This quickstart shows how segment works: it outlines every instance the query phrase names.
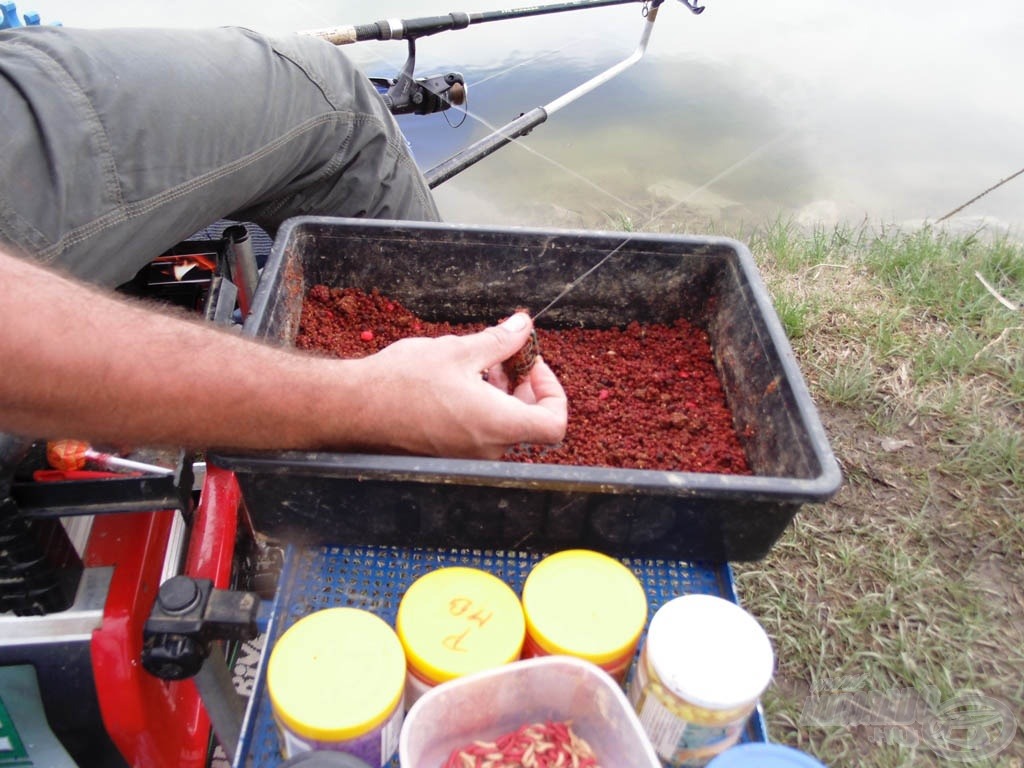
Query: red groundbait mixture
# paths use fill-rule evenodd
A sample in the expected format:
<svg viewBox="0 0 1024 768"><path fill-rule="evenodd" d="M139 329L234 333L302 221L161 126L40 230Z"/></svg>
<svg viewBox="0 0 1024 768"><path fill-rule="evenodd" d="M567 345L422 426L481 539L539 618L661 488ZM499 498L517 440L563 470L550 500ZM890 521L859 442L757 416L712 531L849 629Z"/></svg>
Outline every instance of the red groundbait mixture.
<svg viewBox="0 0 1024 768"><path fill-rule="evenodd" d="M537 330L539 352L560 379L569 399L569 428L563 443L557 447L521 446L504 458L510 461L601 467L670 470L733 474L750 474L714 364L706 331L679 319L671 325L629 323L625 328ZM351 359L371 354L404 337L472 333L484 326L425 322L406 308L376 291L330 288L320 285L311 289L305 299L295 346Z"/></svg>

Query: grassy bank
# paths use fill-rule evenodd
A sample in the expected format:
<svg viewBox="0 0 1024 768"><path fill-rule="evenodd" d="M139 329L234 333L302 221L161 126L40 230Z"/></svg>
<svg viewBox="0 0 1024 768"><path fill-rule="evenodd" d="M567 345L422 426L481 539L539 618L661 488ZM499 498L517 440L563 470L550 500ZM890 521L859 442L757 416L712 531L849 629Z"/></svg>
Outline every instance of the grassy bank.
<svg viewBox="0 0 1024 768"><path fill-rule="evenodd" d="M1010 240L953 235L927 229L909 233L853 227L808 232L778 221L741 238L751 245L846 476L843 488L829 504L802 508L791 528L765 560L735 567L742 600L773 635L779 660L776 681L764 700L771 738L805 748L832 765L885 766L953 764L1024 766L1024 730L1009 730L1017 721L1024 729L1024 310L1024 250Z"/></svg>

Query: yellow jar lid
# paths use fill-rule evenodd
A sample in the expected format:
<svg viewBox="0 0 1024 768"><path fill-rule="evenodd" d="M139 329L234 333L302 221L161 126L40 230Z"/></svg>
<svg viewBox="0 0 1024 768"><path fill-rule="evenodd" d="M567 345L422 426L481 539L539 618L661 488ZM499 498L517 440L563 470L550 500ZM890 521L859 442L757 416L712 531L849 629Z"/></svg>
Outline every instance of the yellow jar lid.
<svg viewBox="0 0 1024 768"><path fill-rule="evenodd" d="M404 691L406 669L403 651L395 633L387 623L372 613L354 608L332 608L315 612L297 621L275 643L268 663L267 686L274 713L288 728L302 737L324 741L344 741L363 735L384 722L400 702Z"/></svg>
<svg viewBox="0 0 1024 768"><path fill-rule="evenodd" d="M452 567L435 570L418 578L408 589L400 602L396 619L396 630L412 671L435 684L514 661L520 656L525 633L523 612L518 596L504 581L486 571L464 567Z"/></svg>
<svg viewBox="0 0 1024 768"><path fill-rule="evenodd" d="M532 569L524 584L522 599L528 634L548 653L574 655L601 665L615 660L635 649L647 617L647 599L643 588L636 576L620 561L596 552L585 550L568 550L546 557Z"/></svg>

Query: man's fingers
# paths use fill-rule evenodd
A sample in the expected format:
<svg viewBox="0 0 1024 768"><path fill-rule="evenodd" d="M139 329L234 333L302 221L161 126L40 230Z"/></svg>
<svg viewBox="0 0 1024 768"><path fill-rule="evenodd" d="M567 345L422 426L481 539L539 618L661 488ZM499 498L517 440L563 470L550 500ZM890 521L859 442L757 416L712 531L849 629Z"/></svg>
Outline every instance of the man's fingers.
<svg viewBox="0 0 1024 768"><path fill-rule="evenodd" d="M474 364L478 370L487 370L511 357L526 344L532 330L532 320L526 313L516 312L499 325L490 327L479 333L470 336L462 337L469 345Z"/></svg>
<svg viewBox="0 0 1024 768"><path fill-rule="evenodd" d="M504 433L507 443L500 452L517 443L557 444L564 438L567 426L567 400L564 390L550 367L538 356L527 378L517 388L513 398L506 399L499 406L503 426L499 431ZM459 338L468 346L468 354L474 371L488 371L488 382L500 385L505 377L500 364L517 353L528 341L533 328L532 321L528 314L519 311L500 324L473 335Z"/></svg>
<svg viewBox="0 0 1024 768"><path fill-rule="evenodd" d="M548 407L552 408L563 413L567 412L567 397L564 389L554 373L542 357L538 356L531 370L529 379L537 403L549 403Z"/></svg>
<svg viewBox="0 0 1024 768"><path fill-rule="evenodd" d="M523 423L523 429L527 434L518 441L553 445L564 439L567 426L567 397L560 383L554 373L542 358L538 356L530 372L528 380L519 386L524 395L530 394L530 406L528 418Z"/></svg>

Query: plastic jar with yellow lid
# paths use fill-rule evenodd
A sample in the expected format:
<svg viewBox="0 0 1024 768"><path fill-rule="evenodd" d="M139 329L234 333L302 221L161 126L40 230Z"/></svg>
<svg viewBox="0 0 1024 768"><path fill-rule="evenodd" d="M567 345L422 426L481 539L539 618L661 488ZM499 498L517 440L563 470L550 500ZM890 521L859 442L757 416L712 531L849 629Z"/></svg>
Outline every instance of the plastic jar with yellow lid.
<svg viewBox="0 0 1024 768"><path fill-rule="evenodd" d="M706 765L714 757L736 743L773 673L774 653L768 636L754 617L731 601L708 595L687 595L667 602L654 614L628 693L641 722L660 758L671 768L688 768Z"/></svg>
<svg viewBox="0 0 1024 768"><path fill-rule="evenodd" d="M544 558L530 572L523 586L522 599L526 628L523 658L545 655L569 655L588 660L604 669L622 685L630 668L647 616L647 598L641 582L623 563L606 555L588 550L565 550Z"/></svg>
<svg viewBox="0 0 1024 768"><path fill-rule="evenodd" d="M407 709L434 685L472 673L499 666L517 660L522 649L525 627L521 603L513 590L498 577L478 569L463 567L450 567L432 571L413 582L401 599L396 618L396 631L407 657L406 704Z"/></svg>
<svg viewBox="0 0 1024 768"><path fill-rule="evenodd" d="M354 608L332 608L315 612L301 619L282 634L273 647L267 668L267 686L284 758L309 750L331 750L350 754L373 766L386 766L395 752L404 715L403 698L406 666L403 650L395 633L387 623L372 613Z"/></svg>

